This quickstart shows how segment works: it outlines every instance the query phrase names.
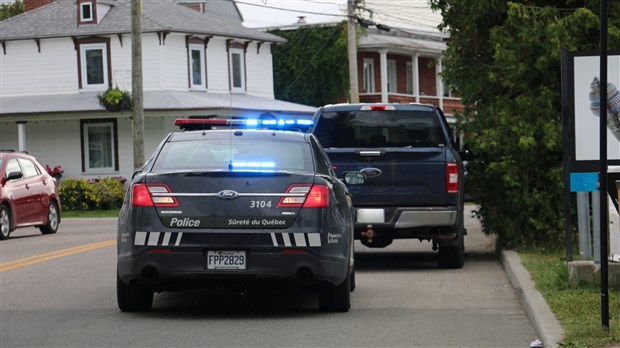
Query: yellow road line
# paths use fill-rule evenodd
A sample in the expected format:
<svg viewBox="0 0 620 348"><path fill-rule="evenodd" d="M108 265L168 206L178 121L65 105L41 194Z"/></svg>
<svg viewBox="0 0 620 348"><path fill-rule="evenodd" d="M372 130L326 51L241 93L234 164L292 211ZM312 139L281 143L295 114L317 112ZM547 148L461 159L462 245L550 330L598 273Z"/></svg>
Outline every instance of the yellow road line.
<svg viewBox="0 0 620 348"><path fill-rule="evenodd" d="M0 263L0 273L6 271L30 265L66 256L110 246L116 245L116 240L109 240L101 242L95 243L64 249L53 252L46 253L16 260Z"/></svg>

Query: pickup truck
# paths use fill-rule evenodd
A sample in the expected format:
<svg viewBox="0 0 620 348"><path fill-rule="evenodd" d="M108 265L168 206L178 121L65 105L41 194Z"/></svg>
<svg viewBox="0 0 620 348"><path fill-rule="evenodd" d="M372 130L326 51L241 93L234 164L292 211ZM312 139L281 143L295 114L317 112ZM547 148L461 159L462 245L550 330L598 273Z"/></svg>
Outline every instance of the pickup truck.
<svg viewBox="0 0 620 348"><path fill-rule="evenodd" d="M350 187L355 211L355 238L369 248L382 248L391 244L393 240L406 238L432 241L433 250L438 250L438 265L443 268L461 268L464 264L464 237L465 233L463 216L464 194L464 174L463 163L449 126L441 109L432 105L414 104L336 104L319 107L313 118L314 125L311 131L317 137L327 153L338 176L347 171L360 171L366 175L366 184Z"/></svg>

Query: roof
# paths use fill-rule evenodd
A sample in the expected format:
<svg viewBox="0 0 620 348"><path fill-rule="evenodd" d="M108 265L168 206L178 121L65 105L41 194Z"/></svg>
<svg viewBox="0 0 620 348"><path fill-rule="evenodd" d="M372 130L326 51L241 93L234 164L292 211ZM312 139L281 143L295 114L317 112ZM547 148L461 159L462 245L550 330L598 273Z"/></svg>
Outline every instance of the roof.
<svg viewBox="0 0 620 348"><path fill-rule="evenodd" d="M98 24L77 25L76 6L76 0L58 0L49 4L0 22L0 40L13 40L41 38L52 38L78 36L107 35L131 33L131 0L98 0L98 6L110 4L111 8ZM178 4L172 0L160 0L156 1L143 1L142 28L143 33L156 32L175 32L209 36L219 36L282 43L287 42L283 38L256 30L248 28L222 17L207 13L202 13Z"/></svg>
<svg viewBox="0 0 620 348"><path fill-rule="evenodd" d="M400 52L405 54L417 52L423 52L429 54L434 54L439 55L447 49L447 43L440 39L445 36L426 37L422 37L412 33L395 35L395 34L376 32L378 31L370 31L365 35L361 35L359 39L358 46L358 50L379 49L387 49L393 52Z"/></svg>
<svg viewBox="0 0 620 348"><path fill-rule="evenodd" d="M303 114L313 114L317 108L309 106L261 97L239 94L222 94L201 92L179 91L144 91L144 111L176 111L222 109L232 109L237 110L281 112ZM83 112L101 111L105 109L100 106L96 97L97 91L75 94L50 95L30 96L16 96L0 98L0 117L4 115L50 113Z"/></svg>

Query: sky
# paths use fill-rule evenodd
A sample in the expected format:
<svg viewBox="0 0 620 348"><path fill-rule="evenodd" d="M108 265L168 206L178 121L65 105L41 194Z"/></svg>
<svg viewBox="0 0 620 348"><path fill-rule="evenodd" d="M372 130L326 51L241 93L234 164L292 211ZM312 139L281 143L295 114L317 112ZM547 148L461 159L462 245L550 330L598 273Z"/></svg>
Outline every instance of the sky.
<svg viewBox="0 0 620 348"><path fill-rule="evenodd" d="M236 0L237 5L241 12L244 19L244 25L253 28L258 28L291 25L297 22L300 16L304 16L307 23L337 22L345 19L347 0ZM362 15L367 19L372 19L374 22L404 29L414 29L428 31L437 31L437 26L441 21L441 15L431 10L427 0L365 0ZM16 0L0 0L0 3L13 2ZM162 1L160 0L143 0L147 1Z"/></svg>

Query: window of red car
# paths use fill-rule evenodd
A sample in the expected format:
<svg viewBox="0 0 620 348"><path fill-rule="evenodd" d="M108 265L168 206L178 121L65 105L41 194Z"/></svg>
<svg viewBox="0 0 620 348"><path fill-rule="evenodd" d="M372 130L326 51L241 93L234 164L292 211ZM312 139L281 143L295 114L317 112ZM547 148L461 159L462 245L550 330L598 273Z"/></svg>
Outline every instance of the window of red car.
<svg viewBox="0 0 620 348"><path fill-rule="evenodd" d="M23 170L24 177L26 178L34 176L41 174L40 173L37 167L31 160L23 158L19 158L19 163L20 163Z"/></svg>
<svg viewBox="0 0 620 348"><path fill-rule="evenodd" d="M21 172L21 169L18 162L16 158L12 158L8 160L5 172L5 177L7 177L9 173L14 172Z"/></svg>

